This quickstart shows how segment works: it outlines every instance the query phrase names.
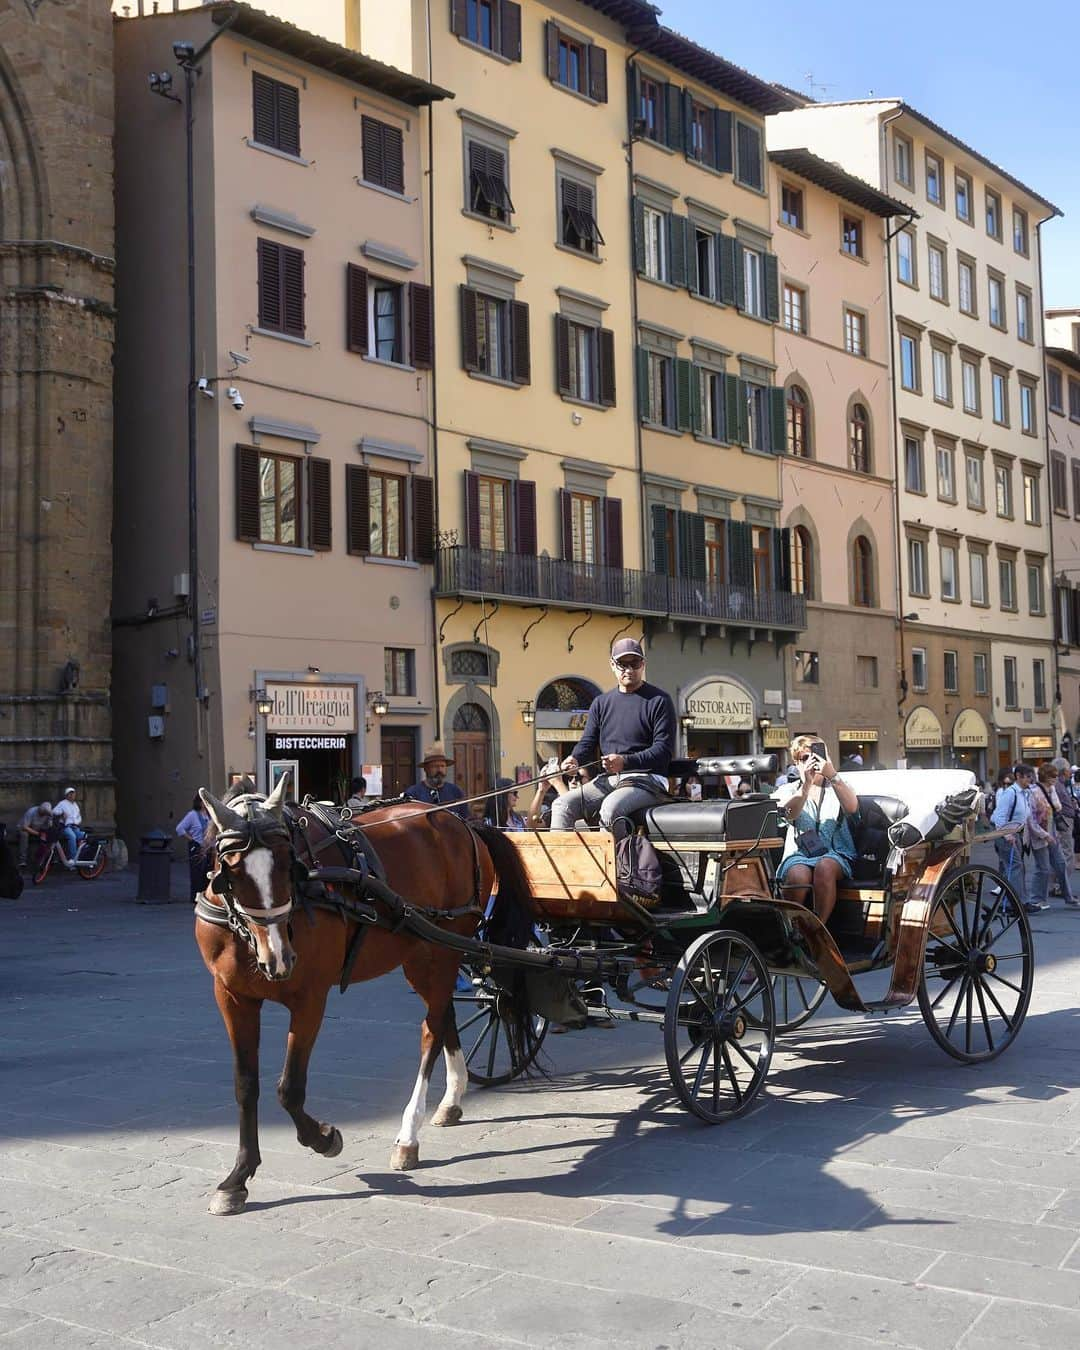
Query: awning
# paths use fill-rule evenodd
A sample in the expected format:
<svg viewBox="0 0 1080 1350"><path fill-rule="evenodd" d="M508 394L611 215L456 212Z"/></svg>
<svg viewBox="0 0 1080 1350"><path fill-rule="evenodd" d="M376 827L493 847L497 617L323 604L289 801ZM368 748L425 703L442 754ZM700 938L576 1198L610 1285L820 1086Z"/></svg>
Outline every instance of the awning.
<svg viewBox="0 0 1080 1350"><path fill-rule="evenodd" d="M985 721L977 710L970 708L961 711L955 719L952 731L952 746L957 749L987 748L989 744L989 731Z"/></svg>
<svg viewBox="0 0 1080 1350"><path fill-rule="evenodd" d="M930 707L923 705L913 709L905 724L904 735L905 748L909 751L930 750L943 748L943 730L939 719Z"/></svg>

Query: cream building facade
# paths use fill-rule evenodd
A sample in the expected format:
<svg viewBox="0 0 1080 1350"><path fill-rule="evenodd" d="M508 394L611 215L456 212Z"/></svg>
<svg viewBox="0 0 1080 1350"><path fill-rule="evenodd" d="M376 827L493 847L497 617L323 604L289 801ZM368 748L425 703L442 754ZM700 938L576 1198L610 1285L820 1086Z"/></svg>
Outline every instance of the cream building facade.
<svg viewBox="0 0 1080 1350"><path fill-rule="evenodd" d="M914 764L963 764L988 774L1019 757L1047 759L1054 750L1054 649L1050 602L1050 529L1042 376L1040 226L1058 211L1051 203L900 100L867 100L854 103L811 105L776 117L775 148L807 147L910 205L920 217L894 238L890 255L890 287L896 386L901 640L907 762Z"/></svg>
<svg viewBox="0 0 1080 1350"><path fill-rule="evenodd" d="M1053 556L1055 636L1058 643L1058 683L1060 690L1060 723L1058 730L1063 741L1062 752L1074 762L1080 742L1080 309L1048 310L1045 316L1046 365L1046 398L1048 427Z"/></svg>
<svg viewBox="0 0 1080 1350"><path fill-rule="evenodd" d="M425 108L444 91L242 5L213 5L177 13L116 19L118 239L125 261L117 286L121 320L117 359L116 694L129 713L117 738L121 828L132 839L149 826L172 827L200 784L220 790L234 773L250 772L265 789L286 764L295 770L298 792L343 798L350 777L373 765L387 791L412 781L421 746L436 730L431 601L435 501L430 449L432 326L421 164ZM202 675L197 692L192 661L186 432L187 350L184 111L147 91L147 72L177 71L172 44L189 41L197 50L213 38L195 86L197 438L198 644Z"/></svg>

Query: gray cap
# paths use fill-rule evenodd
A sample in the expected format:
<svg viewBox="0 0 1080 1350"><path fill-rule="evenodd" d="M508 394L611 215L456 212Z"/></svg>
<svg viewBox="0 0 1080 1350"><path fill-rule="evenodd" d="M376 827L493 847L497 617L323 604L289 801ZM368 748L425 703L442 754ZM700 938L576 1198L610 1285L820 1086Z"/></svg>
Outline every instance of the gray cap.
<svg viewBox="0 0 1080 1350"><path fill-rule="evenodd" d="M632 638L622 638L613 643L610 656L612 661L616 661L624 657L637 656L643 659L645 655L639 640Z"/></svg>

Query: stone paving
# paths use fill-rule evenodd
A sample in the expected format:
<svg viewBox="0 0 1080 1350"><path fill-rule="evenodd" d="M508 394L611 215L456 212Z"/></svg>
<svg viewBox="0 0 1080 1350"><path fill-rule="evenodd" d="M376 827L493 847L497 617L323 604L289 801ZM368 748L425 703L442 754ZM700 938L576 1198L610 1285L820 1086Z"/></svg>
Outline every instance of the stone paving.
<svg viewBox="0 0 1080 1350"><path fill-rule="evenodd" d="M310 1110L343 1129L344 1153L327 1161L300 1148L273 1092L284 1044L281 1010L267 1008L263 1033L262 1164L243 1217L209 1217L207 1195L230 1167L236 1144L230 1053L192 937L188 905L135 906L132 873L88 883L65 875L0 907L4 960L0 972L0 1349L249 1346L483 1346L849 1348L874 1344L990 1350L1080 1345L1080 1062L1076 1054L1080 916L1058 909L1035 918L1039 963L1034 1003L1018 1044L999 1061L976 1069L952 1064L931 1041L916 1012L880 1021L829 1012L828 1006L777 1053L762 1104L746 1120L711 1130L686 1117L671 1098L656 1029L628 1026L549 1039L551 1078L469 1096L459 1128L423 1130L419 1171L390 1172L390 1147L416 1072L419 1004L398 974L332 998L311 1073Z"/></svg>

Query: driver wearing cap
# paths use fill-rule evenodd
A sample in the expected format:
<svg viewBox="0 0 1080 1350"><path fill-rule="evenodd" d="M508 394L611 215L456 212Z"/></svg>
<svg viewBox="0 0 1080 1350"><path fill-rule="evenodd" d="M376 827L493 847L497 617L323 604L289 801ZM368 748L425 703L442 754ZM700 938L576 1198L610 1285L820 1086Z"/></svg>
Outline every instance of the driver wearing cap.
<svg viewBox="0 0 1080 1350"><path fill-rule="evenodd" d="M560 767L571 774L600 760L603 768L586 785L573 788L556 799L551 807L551 830L571 830L577 820L593 817L598 809L600 825L619 834L628 832L624 821L634 812L654 804L658 794L667 792L669 766L675 750L676 719L673 701L665 691L645 681L645 656L639 640L624 637L613 644L609 661L617 680L616 688L597 697L591 705L582 737Z"/></svg>

